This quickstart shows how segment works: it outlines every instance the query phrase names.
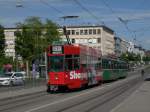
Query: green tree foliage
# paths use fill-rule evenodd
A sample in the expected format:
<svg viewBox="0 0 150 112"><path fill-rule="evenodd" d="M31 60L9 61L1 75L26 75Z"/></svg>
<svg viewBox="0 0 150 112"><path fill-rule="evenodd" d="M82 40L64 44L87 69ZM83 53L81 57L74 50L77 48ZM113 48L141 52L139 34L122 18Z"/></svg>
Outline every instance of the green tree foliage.
<svg viewBox="0 0 150 112"><path fill-rule="evenodd" d="M121 59L122 59L129 62L132 61L136 62L137 61L141 61L141 56L139 54L137 55L133 53L130 53L126 52L128 53L124 53L121 55Z"/></svg>
<svg viewBox="0 0 150 112"><path fill-rule="evenodd" d="M46 34L45 32L44 37L45 37L47 42L49 42L46 44L50 44L54 41L56 41L60 39L59 36L59 32L55 29L59 28L55 25L57 24L55 24L50 20L47 19L45 25L45 30Z"/></svg>
<svg viewBox="0 0 150 112"><path fill-rule="evenodd" d="M0 25L0 57L3 57L4 55L5 41L4 28L4 27Z"/></svg>
<svg viewBox="0 0 150 112"><path fill-rule="evenodd" d="M144 57L143 58L144 63L145 62L149 62L150 60L150 56L146 56Z"/></svg>
<svg viewBox="0 0 150 112"><path fill-rule="evenodd" d="M54 41L59 39L59 32L57 30L57 25L50 20L46 20L46 23L44 23L39 19L41 18L35 17L29 17L22 23L17 24L18 28L22 30L20 30L16 31L15 36L16 34L16 41L15 39L16 44L15 49L17 53L18 54L23 57L23 59L27 60L31 60L37 56L39 54L43 53L43 52L48 45L49 44L50 44Z"/></svg>

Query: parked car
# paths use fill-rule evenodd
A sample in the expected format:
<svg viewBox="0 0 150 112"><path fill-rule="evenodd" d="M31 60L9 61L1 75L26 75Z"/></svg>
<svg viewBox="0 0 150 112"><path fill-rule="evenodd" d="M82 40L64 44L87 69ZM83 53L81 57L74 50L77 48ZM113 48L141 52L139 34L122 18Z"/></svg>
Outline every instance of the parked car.
<svg viewBox="0 0 150 112"><path fill-rule="evenodd" d="M150 74L147 74L144 78L145 81L150 81Z"/></svg>
<svg viewBox="0 0 150 112"><path fill-rule="evenodd" d="M8 86L6 85L12 85L10 86L15 85L23 85L25 81L25 79L24 74L23 74L20 72L8 72L10 73L6 73L0 74L0 85L6 86L4 85Z"/></svg>

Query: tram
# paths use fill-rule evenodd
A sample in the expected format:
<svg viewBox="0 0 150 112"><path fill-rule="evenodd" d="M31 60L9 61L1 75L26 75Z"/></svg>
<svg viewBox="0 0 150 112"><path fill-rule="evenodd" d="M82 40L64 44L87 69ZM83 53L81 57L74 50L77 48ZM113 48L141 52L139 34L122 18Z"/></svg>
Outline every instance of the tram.
<svg viewBox="0 0 150 112"><path fill-rule="evenodd" d="M102 57L102 64L103 76L102 74L103 80L104 82L111 81L119 79L124 78L126 77L128 73L127 72L129 68L128 63L119 59L120 58L116 58L110 57L112 58L108 57Z"/></svg>
<svg viewBox="0 0 150 112"><path fill-rule="evenodd" d="M56 42L54 43L48 47L47 52L47 59L48 75L47 90L48 92L53 91L69 89L75 89L93 85L100 84L101 84L102 80L102 74L103 76L101 65L101 51L97 49L83 45L77 44L69 44L61 42Z"/></svg>

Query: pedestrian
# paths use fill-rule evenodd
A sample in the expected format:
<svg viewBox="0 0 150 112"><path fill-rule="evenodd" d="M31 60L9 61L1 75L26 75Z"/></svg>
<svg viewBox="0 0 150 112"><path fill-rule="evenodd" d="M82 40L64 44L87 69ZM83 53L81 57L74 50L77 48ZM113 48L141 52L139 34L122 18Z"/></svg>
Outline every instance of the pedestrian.
<svg viewBox="0 0 150 112"><path fill-rule="evenodd" d="M143 78L145 73L144 68L143 70L142 68L141 73L142 78Z"/></svg>

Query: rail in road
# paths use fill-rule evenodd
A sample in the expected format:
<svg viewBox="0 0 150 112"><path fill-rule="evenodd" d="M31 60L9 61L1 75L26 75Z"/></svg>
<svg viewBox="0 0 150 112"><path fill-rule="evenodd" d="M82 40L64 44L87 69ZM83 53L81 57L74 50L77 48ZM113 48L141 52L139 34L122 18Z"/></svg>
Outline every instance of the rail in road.
<svg viewBox="0 0 150 112"><path fill-rule="evenodd" d="M101 105L103 105L108 102L122 94L129 89L133 87L138 83L141 82L139 76L136 76L135 74L135 76L117 81L107 85L108 84L105 85L92 88L81 91L78 91L69 93L49 94L45 93L47 92L43 92L38 94L21 97L16 98L11 100L11 99L1 102L0 103L0 111L5 112L45 112L49 111L53 112L72 111L78 109L82 109L82 111L89 112L98 107ZM83 105L83 107L85 106L87 108L82 108Z"/></svg>

